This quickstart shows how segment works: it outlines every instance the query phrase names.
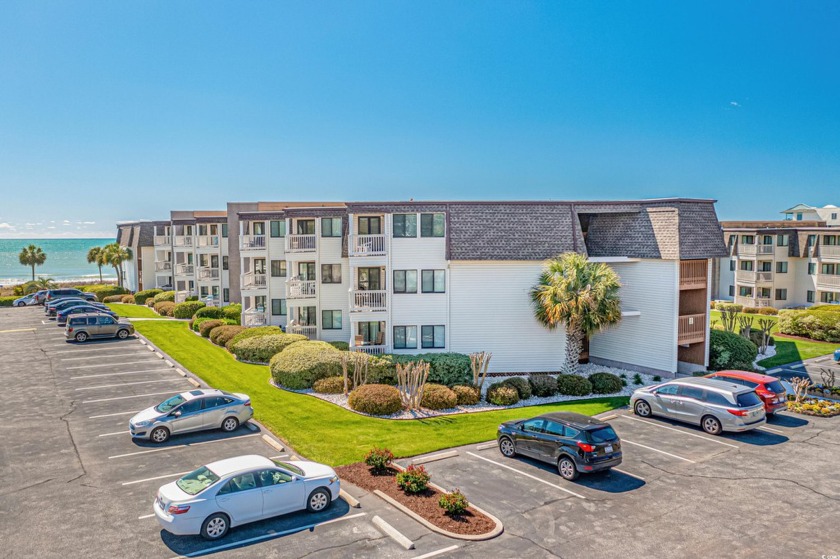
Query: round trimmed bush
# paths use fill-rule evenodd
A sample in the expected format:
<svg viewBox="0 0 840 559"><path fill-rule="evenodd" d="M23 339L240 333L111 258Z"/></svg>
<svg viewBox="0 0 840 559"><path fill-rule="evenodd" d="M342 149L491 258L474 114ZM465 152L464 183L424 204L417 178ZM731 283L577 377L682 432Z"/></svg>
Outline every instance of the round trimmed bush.
<svg viewBox="0 0 840 559"><path fill-rule="evenodd" d="M737 334L718 330L710 330L710 342L709 369L714 371L730 369L753 371L753 361L757 355L757 347L752 342Z"/></svg>
<svg viewBox="0 0 840 559"><path fill-rule="evenodd" d="M403 363L423 361L430 364L428 381L449 386L457 384L464 384L472 381L471 362L469 356L465 354L445 352L447 353L430 353L411 355L392 355L391 359L396 363Z"/></svg>
<svg viewBox="0 0 840 559"><path fill-rule="evenodd" d="M495 383L490 385L487 390L486 399L491 404L502 406L507 406L515 404L519 402L519 393L514 387L504 383Z"/></svg>
<svg viewBox="0 0 840 559"><path fill-rule="evenodd" d="M174 302L166 301L155 303L154 308L155 312L162 316L166 316L170 317L173 316L174 310L176 306Z"/></svg>
<svg viewBox="0 0 840 559"><path fill-rule="evenodd" d="M332 341L328 343L337 349L341 351L349 351L349 343L341 341Z"/></svg>
<svg viewBox="0 0 840 559"><path fill-rule="evenodd" d="M107 303L118 303L122 302L122 299L124 295L112 295L104 297L102 302Z"/></svg>
<svg viewBox="0 0 840 559"><path fill-rule="evenodd" d="M123 295L121 296L121 300L120 302L124 304L134 304L136 303L135 296L130 294L126 294L128 295Z"/></svg>
<svg viewBox="0 0 840 559"><path fill-rule="evenodd" d="M584 396L592 393L593 389L592 384L588 379L579 375L561 374L556 377L558 393L563 395L580 396Z"/></svg>
<svg viewBox="0 0 840 559"><path fill-rule="evenodd" d="M245 328L225 345L226 349L231 352L234 345L245 339L262 336L283 334L282 328L275 326L262 326L260 327L255 327Z"/></svg>
<svg viewBox="0 0 840 559"><path fill-rule="evenodd" d="M307 337L302 335L290 334L276 334L245 338L231 345L231 351L240 361L244 361L268 364L273 356L283 351L293 344L307 341Z"/></svg>
<svg viewBox="0 0 840 559"><path fill-rule="evenodd" d="M222 307L224 313L224 317L228 319L235 320L237 325L240 323L242 310L242 305L238 303L232 304Z"/></svg>
<svg viewBox="0 0 840 559"><path fill-rule="evenodd" d="M367 384L354 389L350 394L348 400L349 407L354 410L371 415L391 415L399 412L402 408L402 404L399 393L396 387L388 385L378 384Z"/></svg>
<svg viewBox="0 0 840 559"><path fill-rule="evenodd" d="M211 331L209 338L215 344L223 347L234 337L245 329L244 327L237 325L221 325L223 326L218 326Z"/></svg>
<svg viewBox="0 0 840 559"><path fill-rule="evenodd" d="M152 299L158 294L164 292L160 289L154 288L140 291L135 294L135 300L136 304L142 305L147 304L147 299Z"/></svg>
<svg viewBox="0 0 840 559"><path fill-rule="evenodd" d="M758 314L765 315L778 315L778 310L772 307L762 307L758 309Z"/></svg>
<svg viewBox="0 0 840 559"><path fill-rule="evenodd" d="M557 394L558 390L557 381L553 376L547 375L531 375L528 379L533 395L540 397L549 397Z"/></svg>
<svg viewBox="0 0 840 559"><path fill-rule="evenodd" d="M425 408L433 410L451 409L457 405L457 396L452 390L445 386L438 384L428 383L424 386L424 390L420 405Z"/></svg>
<svg viewBox="0 0 840 559"><path fill-rule="evenodd" d="M598 372L589 376L588 378L592 386L592 392L595 394L613 394L621 391L624 385L621 378L616 375L606 372Z"/></svg>
<svg viewBox="0 0 840 559"><path fill-rule="evenodd" d="M481 395L479 387L463 385L455 385L452 389L456 396L458 405L475 405L479 403Z"/></svg>
<svg viewBox="0 0 840 559"><path fill-rule="evenodd" d="M198 331L202 337L209 338L211 331L217 327L224 325L224 321L217 319L198 319L197 321L199 324Z"/></svg>
<svg viewBox="0 0 840 559"><path fill-rule="evenodd" d="M148 297L145 303L146 306L151 307L153 308L155 304L154 297Z"/></svg>
<svg viewBox="0 0 840 559"><path fill-rule="evenodd" d="M163 291L155 295L153 299L155 304L162 302L174 302L175 298L175 291Z"/></svg>
<svg viewBox="0 0 840 559"><path fill-rule="evenodd" d="M532 395L532 391L528 380L523 377L513 377L505 380L503 383L516 389L520 400L529 399Z"/></svg>
<svg viewBox="0 0 840 559"><path fill-rule="evenodd" d="M290 389L299 390L311 388L316 380L323 378L342 375L341 360L342 352L325 342L321 341L307 341L293 344L283 351L273 357L270 362L270 367L273 379L277 384Z"/></svg>
<svg viewBox="0 0 840 559"><path fill-rule="evenodd" d="M95 285L87 285L78 287L81 291L95 294L99 302L104 302L105 297L116 295L120 295L129 294L128 290L115 285L107 284L99 284Z"/></svg>
<svg viewBox="0 0 840 559"><path fill-rule="evenodd" d="M225 318L225 314L223 309L219 307L209 307L205 306L204 308L201 308L195 312L194 317L198 319L199 318L207 318L220 319Z"/></svg>
<svg viewBox="0 0 840 559"><path fill-rule="evenodd" d="M341 376L334 376L320 379L314 382L313 386L313 390L318 393L327 394L341 394L344 390L344 378Z"/></svg>
<svg viewBox="0 0 840 559"><path fill-rule="evenodd" d="M186 301L175 306L173 317L181 319L187 319L192 318L197 311L205 307L205 303L198 301Z"/></svg>

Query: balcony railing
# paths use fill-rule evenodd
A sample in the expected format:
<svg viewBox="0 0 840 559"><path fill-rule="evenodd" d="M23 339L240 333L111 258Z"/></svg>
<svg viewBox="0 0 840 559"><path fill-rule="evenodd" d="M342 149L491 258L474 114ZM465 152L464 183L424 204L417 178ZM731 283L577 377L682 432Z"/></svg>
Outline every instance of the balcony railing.
<svg viewBox="0 0 840 559"><path fill-rule="evenodd" d="M197 245L199 248L214 247L219 247L219 235L202 235L197 238Z"/></svg>
<svg viewBox="0 0 840 559"><path fill-rule="evenodd" d="M265 273L258 273L250 272L242 275L241 278L241 283L242 289L261 289L267 287L267 277Z"/></svg>
<svg viewBox="0 0 840 559"><path fill-rule="evenodd" d="M193 294L189 291L187 290L184 290L180 291L176 291L175 296L175 301L176 303L180 303L185 302L187 298L191 296Z"/></svg>
<svg viewBox="0 0 840 559"><path fill-rule="evenodd" d="M314 252L316 249L316 235L302 234L286 235L286 251L291 252Z"/></svg>
<svg viewBox="0 0 840 559"><path fill-rule="evenodd" d="M387 308L387 291L372 291L356 290L351 293L351 297L352 304L351 311L355 312L378 311L385 311Z"/></svg>
<svg viewBox="0 0 840 559"><path fill-rule="evenodd" d="M286 328L287 333L296 334L300 334L305 336L311 340L315 339L317 335L317 326L299 325L291 325Z"/></svg>
<svg viewBox="0 0 840 559"><path fill-rule="evenodd" d="M736 296L735 300L736 304L742 305L746 307L767 307L771 305L771 300L769 296L765 297L761 296L752 297Z"/></svg>
<svg viewBox="0 0 840 559"><path fill-rule="evenodd" d="M736 281L744 283L763 283L772 282L773 278L773 271L758 271L736 270Z"/></svg>
<svg viewBox="0 0 840 559"><path fill-rule="evenodd" d="M312 280L302 280L296 277L287 280L287 299L297 299L314 298L316 295L316 281Z"/></svg>
<svg viewBox="0 0 840 559"><path fill-rule="evenodd" d="M706 287L707 281L707 261L703 260L680 261L680 289L701 289Z"/></svg>
<svg viewBox="0 0 840 559"><path fill-rule="evenodd" d="M206 306L211 307L220 307L220 297L217 295L207 295L199 299L204 302Z"/></svg>
<svg viewBox="0 0 840 559"><path fill-rule="evenodd" d="M155 287L159 289L172 290L172 280L170 276L166 278L157 278L155 283Z"/></svg>
<svg viewBox="0 0 840 559"><path fill-rule="evenodd" d="M374 256L386 254L386 248L385 235L380 234L376 235L350 235L349 252L350 256Z"/></svg>
<svg viewBox="0 0 840 559"><path fill-rule="evenodd" d="M177 275L194 275L194 264L177 264L175 270Z"/></svg>
<svg viewBox="0 0 840 559"><path fill-rule="evenodd" d="M220 272L219 268L205 267L199 267L198 274L198 278L204 280L214 280L220 278Z"/></svg>
<svg viewBox="0 0 840 559"><path fill-rule="evenodd" d="M193 236L177 235L174 238L174 245L177 247L193 247Z"/></svg>
<svg viewBox="0 0 840 559"><path fill-rule="evenodd" d="M836 259L840 259L840 245L821 245L819 251L820 257L823 258Z"/></svg>
<svg viewBox="0 0 840 559"><path fill-rule="evenodd" d="M166 272L171 271L172 267L172 263L168 261L163 261L161 262L155 262L155 268L156 272Z"/></svg>
<svg viewBox="0 0 840 559"><path fill-rule="evenodd" d="M773 254L775 249L773 244L764 245L750 244L740 244L738 251L739 256L748 256Z"/></svg>
<svg viewBox="0 0 840 559"><path fill-rule="evenodd" d="M241 318L242 325L245 327L252 327L265 326L268 322L268 317L266 312L258 308L251 308L243 311Z"/></svg>
<svg viewBox="0 0 840 559"><path fill-rule="evenodd" d="M265 235L244 235L240 237L240 250L261 250L266 248L266 239Z"/></svg>
<svg viewBox="0 0 840 559"><path fill-rule="evenodd" d="M840 289L840 275L817 274L816 279L816 283L818 288L835 290Z"/></svg>
<svg viewBox="0 0 840 559"><path fill-rule="evenodd" d="M706 323L706 314L692 314L688 315L683 315L679 316L678 336L678 345L690 344L692 343L701 342L705 340L707 324Z"/></svg>
<svg viewBox="0 0 840 559"><path fill-rule="evenodd" d="M372 355L380 355L389 353L387 345L364 345L360 346L352 346L349 350L364 353Z"/></svg>
<svg viewBox="0 0 840 559"><path fill-rule="evenodd" d="M171 243L171 237L168 235L154 235L154 245L159 246L169 246Z"/></svg>

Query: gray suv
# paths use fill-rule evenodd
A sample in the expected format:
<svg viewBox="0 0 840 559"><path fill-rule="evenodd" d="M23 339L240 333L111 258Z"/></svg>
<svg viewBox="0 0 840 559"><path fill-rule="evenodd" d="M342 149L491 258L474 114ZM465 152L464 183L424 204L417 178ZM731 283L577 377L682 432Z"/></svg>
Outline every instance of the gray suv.
<svg viewBox="0 0 840 559"><path fill-rule="evenodd" d="M125 339L135 333L135 327L129 322L119 320L111 316L97 313L87 313L70 316L68 320L65 331L65 337L69 340L73 339L78 342L84 342L90 339L105 338L114 338Z"/></svg>
<svg viewBox="0 0 840 559"><path fill-rule="evenodd" d="M754 390L745 386L723 381L700 377L694 378L677 379L657 385L645 387L634 391L629 404L637 416L644 417L655 415L700 426L706 432L713 435L718 435L725 431L740 432L754 429L766 423L764 404Z"/></svg>

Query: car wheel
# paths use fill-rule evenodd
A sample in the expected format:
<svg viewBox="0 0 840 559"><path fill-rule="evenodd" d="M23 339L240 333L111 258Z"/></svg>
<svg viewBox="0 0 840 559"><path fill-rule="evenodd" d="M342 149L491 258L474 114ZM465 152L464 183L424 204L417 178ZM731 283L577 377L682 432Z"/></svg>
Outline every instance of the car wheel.
<svg viewBox="0 0 840 559"><path fill-rule="evenodd" d="M703 430L709 434L714 435L719 435L722 431L722 427L721 423L718 419L713 416L707 415L709 416L704 416L701 420L701 425Z"/></svg>
<svg viewBox="0 0 840 559"><path fill-rule="evenodd" d="M126 339L129 335L129 334L128 330L122 329L120 329L117 333L117 337L120 339Z"/></svg>
<svg viewBox="0 0 840 559"><path fill-rule="evenodd" d="M226 432L231 432L236 430L239 426L239 422L237 418L233 417L228 417L222 422L221 429Z"/></svg>
<svg viewBox="0 0 840 559"><path fill-rule="evenodd" d="M307 511L314 513L321 512L331 505L331 497L327 490L323 488L318 488L310 494L307 500Z"/></svg>
<svg viewBox="0 0 840 559"><path fill-rule="evenodd" d="M499 441L499 449L503 456L510 458L514 457L516 455L515 446L511 439L504 437Z"/></svg>
<svg viewBox="0 0 840 559"><path fill-rule="evenodd" d="M652 412L651 408L649 404L643 400L636 401L634 408L634 413L639 416L644 417L650 417Z"/></svg>
<svg viewBox="0 0 840 559"><path fill-rule="evenodd" d="M84 332L80 332L75 335L75 340L78 342L83 342L87 341L88 337L88 334Z"/></svg>
<svg viewBox="0 0 840 559"><path fill-rule="evenodd" d="M558 462L558 471L561 477L567 480L571 481L576 480L579 474L577 469L572 459L566 456L562 456Z"/></svg>
<svg viewBox="0 0 840 559"><path fill-rule="evenodd" d="M216 513L207 518L202 525L200 534L204 539L211 540L217 540L223 537L228 532L230 525L228 517L224 514L220 513Z"/></svg>
<svg viewBox="0 0 840 559"><path fill-rule="evenodd" d="M25 303L24 302L20 302L15 305L18 307L24 307L25 305Z"/></svg>
<svg viewBox="0 0 840 559"><path fill-rule="evenodd" d="M156 427L150 434L150 440L158 444L166 442L169 438L170 434L168 429L164 427Z"/></svg>

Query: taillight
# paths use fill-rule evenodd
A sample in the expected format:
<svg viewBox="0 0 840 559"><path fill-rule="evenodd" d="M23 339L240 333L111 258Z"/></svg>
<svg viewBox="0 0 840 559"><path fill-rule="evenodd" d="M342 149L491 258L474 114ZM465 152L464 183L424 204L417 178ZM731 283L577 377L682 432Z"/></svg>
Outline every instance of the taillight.
<svg viewBox="0 0 840 559"><path fill-rule="evenodd" d="M744 417L742 416L747 416L749 412L744 410L736 409L727 409L728 412L733 415Z"/></svg>
<svg viewBox="0 0 840 559"><path fill-rule="evenodd" d="M190 506L186 505L170 505L168 509L168 513L175 515L183 514L189 511Z"/></svg>
<svg viewBox="0 0 840 559"><path fill-rule="evenodd" d="M250 407L251 405L251 401L249 400L244 403L245 406L249 406Z"/></svg>
<svg viewBox="0 0 840 559"><path fill-rule="evenodd" d="M69 327L68 330L68 332L73 332L73 328L71 327Z"/></svg>
<svg viewBox="0 0 840 559"><path fill-rule="evenodd" d="M593 451L595 447L593 445L577 441L577 445L578 447L585 452L591 452Z"/></svg>

